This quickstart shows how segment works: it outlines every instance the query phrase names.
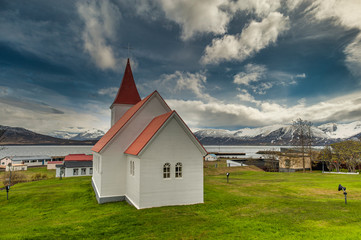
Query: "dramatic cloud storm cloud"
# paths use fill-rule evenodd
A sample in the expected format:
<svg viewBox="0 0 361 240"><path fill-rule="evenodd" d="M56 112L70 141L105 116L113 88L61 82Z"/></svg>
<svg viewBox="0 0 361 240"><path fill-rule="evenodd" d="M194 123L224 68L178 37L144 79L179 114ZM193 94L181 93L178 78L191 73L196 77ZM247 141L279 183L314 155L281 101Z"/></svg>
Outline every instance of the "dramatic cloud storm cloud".
<svg viewBox="0 0 361 240"><path fill-rule="evenodd" d="M230 20L231 16L219 8L228 1L224 0L197 1L191 0L177 0L173 1L165 0L160 0L161 6L166 15L167 18L179 24L182 28L182 34L181 36L183 40L187 40L191 38L198 33L205 33L222 34L226 32L227 26Z"/></svg>
<svg viewBox="0 0 361 240"><path fill-rule="evenodd" d="M245 91L238 95L240 100L244 101L255 102L258 107L251 107L239 104L234 104L218 102L214 101L210 102L177 100L171 99L167 100L171 108L176 109L187 123L192 127L204 127L245 126L256 127L282 123L291 123L294 119L301 118L309 120L316 124L331 121L337 122L342 121L352 121L359 120L361 116L361 93L356 93L332 99L312 105L308 106L302 101L295 105L289 107L275 103L267 102L255 101L254 98Z"/></svg>
<svg viewBox="0 0 361 240"><path fill-rule="evenodd" d="M265 77L265 74L267 70L265 66L262 65L248 64L245 67L245 72L241 72L235 75L234 78L234 83L239 84L249 85L250 82L256 82Z"/></svg>
<svg viewBox="0 0 361 240"><path fill-rule="evenodd" d="M252 56L264 48L273 43L275 43L279 35L289 29L289 18L284 16L280 13L276 12L272 12L260 22L252 21L248 26L243 29L241 34L233 35L225 35L221 38L213 39L211 44L206 47L204 54L201 60L202 64L216 64L222 61L228 61L233 60L242 61Z"/></svg>
<svg viewBox="0 0 361 240"><path fill-rule="evenodd" d="M115 40L116 36L115 31L116 22L120 20L120 13L118 7L106 0L98 2L93 0L81 3L78 4L78 10L79 16L83 19L85 26L82 34L82 38L84 42L84 49L88 52L95 62L97 66L104 70L105 69L109 69L118 70L119 66L118 61L115 56L113 49L109 43L109 41Z"/></svg>

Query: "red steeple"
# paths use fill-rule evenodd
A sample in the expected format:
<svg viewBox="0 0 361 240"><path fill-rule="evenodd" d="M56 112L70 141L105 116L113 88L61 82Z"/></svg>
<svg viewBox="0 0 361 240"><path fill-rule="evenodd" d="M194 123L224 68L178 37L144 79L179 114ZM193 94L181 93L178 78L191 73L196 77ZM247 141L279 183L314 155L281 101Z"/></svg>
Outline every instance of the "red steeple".
<svg viewBox="0 0 361 240"><path fill-rule="evenodd" d="M142 100L141 99L137 90L134 80L130 64L129 58L128 57L127 63L122 81L116 97L113 103L114 104L135 104Z"/></svg>

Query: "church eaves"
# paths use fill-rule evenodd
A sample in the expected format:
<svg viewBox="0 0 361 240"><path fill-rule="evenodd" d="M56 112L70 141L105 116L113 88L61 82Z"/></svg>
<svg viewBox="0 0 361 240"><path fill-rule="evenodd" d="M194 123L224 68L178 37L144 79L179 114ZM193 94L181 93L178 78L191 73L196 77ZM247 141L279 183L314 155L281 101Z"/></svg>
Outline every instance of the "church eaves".
<svg viewBox="0 0 361 240"><path fill-rule="evenodd" d="M137 89L136 86L133 76L131 68L129 59L128 59L121 85L119 89L113 104L130 104L134 105L141 101L141 99Z"/></svg>

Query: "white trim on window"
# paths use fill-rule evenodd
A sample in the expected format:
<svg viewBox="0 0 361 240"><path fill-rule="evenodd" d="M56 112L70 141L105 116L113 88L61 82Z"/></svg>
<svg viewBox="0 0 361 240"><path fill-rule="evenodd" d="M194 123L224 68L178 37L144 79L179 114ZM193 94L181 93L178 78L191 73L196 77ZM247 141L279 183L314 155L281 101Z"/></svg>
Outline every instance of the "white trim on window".
<svg viewBox="0 0 361 240"><path fill-rule="evenodd" d="M170 179L170 174L171 164L169 163L165 163L163 166L163 178L166 179Z"/></svg>

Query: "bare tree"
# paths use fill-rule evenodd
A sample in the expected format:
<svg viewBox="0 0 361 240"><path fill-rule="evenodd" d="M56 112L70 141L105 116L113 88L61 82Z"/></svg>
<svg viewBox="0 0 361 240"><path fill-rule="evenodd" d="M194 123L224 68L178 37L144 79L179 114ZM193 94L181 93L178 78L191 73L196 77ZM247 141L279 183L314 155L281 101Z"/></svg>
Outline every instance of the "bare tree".
<svg viewBox="0 0 361 240"><path fill-rule="evenodd" d="M264 158L265 162L265 166L267 170L271 172L275 172L278 171L279 165L278 167L279 163L278 156L279 152L274 149L268 151L266 151L262 154Z"/></svg>
<svg viewBox="0 0 361 240"><path fill-rule="evenodd" d="M294 145L298 146L302 157L302 162L303 172L305 172L305 165L306 150L309 150L307 151L310 155L312 144L312 131L311 126L312 128L312 123L309 121L299 118L294 121L293 122L292 126L294 131L293 137L294 137L293 141ZM310 157L310 167L311 165L311 159Z"/></svg>
<svg viewBox="0 0 361 240"><path fill-rule="evenodd" d="M322 160L326 165L329 171L332 171L335 167L332 160L333 156L332 155L332 150L330 146L328 145L327 145L321 150L320 155L320 160Z"/></svg>

